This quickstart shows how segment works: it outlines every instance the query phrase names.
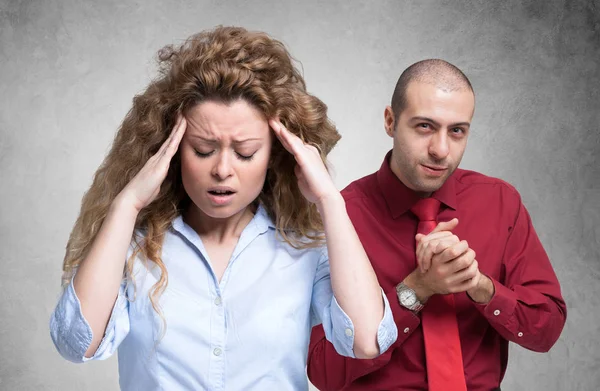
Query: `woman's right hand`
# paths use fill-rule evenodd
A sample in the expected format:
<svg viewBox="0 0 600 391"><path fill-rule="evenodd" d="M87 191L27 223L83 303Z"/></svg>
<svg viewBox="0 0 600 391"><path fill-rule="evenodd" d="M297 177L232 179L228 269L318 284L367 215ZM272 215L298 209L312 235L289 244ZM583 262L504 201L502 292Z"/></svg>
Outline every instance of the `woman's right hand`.
<svg viewBox="0 0 600 391"><path fill-rule="evenodd" d="M157 152L146 163L131 181L126 185L117 198L118 199L132 206L138 212L151 203L156 198L160 191L160 186L166 177L171 160L177 151L181 140L186 130L187 123L182 114L179 114L177 121L170 135L165 141Z"/></svg>

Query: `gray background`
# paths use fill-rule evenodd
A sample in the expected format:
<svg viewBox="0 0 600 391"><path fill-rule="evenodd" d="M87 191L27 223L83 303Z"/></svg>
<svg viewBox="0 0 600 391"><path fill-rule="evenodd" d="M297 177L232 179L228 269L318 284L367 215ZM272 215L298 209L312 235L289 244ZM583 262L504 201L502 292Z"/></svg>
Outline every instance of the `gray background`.
<svg viewBox="0 0 600 391"><path fill-rule="evenodd" d="M284 41L302 64L309 89L329 105L331 115L344 137L331 155L337 185L341 188L354 179L377 170L391 143L382 126L383 111L399 73L408 65L423 58L440 57L460 66L471 79L478 97L472 134L462 166L508 180L520 191L560 279L569 309L567 323L561 338L549 354L536 354L513 345L504 390L597 390L600 386L600 347L599 176L600 3L596 1L484 1L381 1L279 2L154 0L148 1L0 1L0 6L0 285L0 390L117 390L117 359L80 365L65 362L55 351L48 334L48 319L58 297L64 247L87 188L135 94L141 91L154 74L154 55L165 44L179 42L191 34L221 23L263 30Z"/></svg>

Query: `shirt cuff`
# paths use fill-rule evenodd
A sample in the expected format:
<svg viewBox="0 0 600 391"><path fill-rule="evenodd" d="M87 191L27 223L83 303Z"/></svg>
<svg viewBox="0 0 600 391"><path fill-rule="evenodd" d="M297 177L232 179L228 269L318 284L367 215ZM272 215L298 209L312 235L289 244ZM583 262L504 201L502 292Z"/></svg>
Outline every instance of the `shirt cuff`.
<svg viewBox="0 0 600 391"><path fill-rule="evenodd" d="M381 290L384 303L384 315L378 327L377 336L377 340L379 348L379 354L385 353L393 343L397 340L398 336L398 330L396 326L390 305L388 299L382 290Z"/></svg>
<svg viewBox="0 0 600 391"><path fill-rule="evenodd" d="M334 295L332 298L331 312L332 338L332 343L339 354L348 357L355 358L353 349L354 343L354 326L352 321L339 305Z"/></svg>
<svg viewBox="0 0 600 391"><path fill-rule="evenodd" d="M334 338L334 345L339 353L345 356L355 358L353 350L354 342L354 326L352 321L339 305L334 295L332 302L331 316ZM377 332L377 341L380 355L384 353L396 340L398 336L398 330L395 323L389 302L382 289L381 291L384 307L384 314L382 319L379 324Z"/></svg>
<svg viewBox="0 0 600 391"><path fill-rule="evenodd" d="M73 280L72 280L65 289L50 319L50 330L53 341L59 353L66 359L73 362L83 362L84 355L92 341L92 331L82 314L80 302L73 288Z"/></svg>
<svg viewBox="0 0 600 391"><path fill-rule="evenodd" d="M121 342L129 332L129 327L128 300L124 293L124 286L122 285L114 305L102 340L94 355L90 358L83 358L83 361L96 360L104 360L110 357L116 350Z"/></svg>
<svg viewBox="0 0 600 391"><path fill-rule="evenodd" d="M387 299L389 300L391 312L392 312L394 322L397 328L397 338L394 346L401 345L421 323L419 316L412 311L400 305L395 287L393 287L386 295Z"/></svg>
<svg viewBox="0 0 600 391"><path fill-rule="evenodd" d="M53 341L60 354L67 360L78 363L96 359L107 359L114 351L113 347L115 339L117 320L123 318L122 314L127 312L127 300L123 293L123 288L121 288L110 317L105 334L99 347L91 358L86 358L85 354L92 341L92 330L88 322L83 315L80 301L74 289L73 278L64 291L50 319L50 330ZM127 334L129 327L128 321L126 327L122 327Z"/></svg>
<svg viewBox="0 0 600 391"><path fill-rule="evenodd" d="M486 318L492 325L496 324L516 333L517 327L513 314L517 304L517 300L516 293L498 282L494 279L488 276L493 283L495 292L490 302L483 304L478 303L473 301L476 307Z"/></svg>

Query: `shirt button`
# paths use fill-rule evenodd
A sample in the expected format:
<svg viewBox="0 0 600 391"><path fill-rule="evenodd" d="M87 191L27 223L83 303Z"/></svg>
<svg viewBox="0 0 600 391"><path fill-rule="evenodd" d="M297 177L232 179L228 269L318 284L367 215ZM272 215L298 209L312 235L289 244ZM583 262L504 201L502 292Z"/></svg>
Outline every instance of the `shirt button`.
<svg viewBox="0 0 600 391"><path fill-rule="evenodd" d="M403 330L405 334L406 334L411 330L407 327Z"/></svg>
<svg viewBox="0 0 600 391"><path fill-rule="evenodd" d="M517 335L519 336L517 337L522 337L523 335L522 331L521 333L520 331Z"/></svg>
<svg viewBox="0 0 600 391"><path fill-rule="evenodd" d="M498 316L500 314L500 310L496 310L492 313L496 316Z"/></svg>
<svg viewBox="0 0 600 391"><path fill-rule="evenodd" d="M353 331L349 328L346 328L345 331L345 335L349 337L351 337L353 335Z"/></svg>
<svg viewBox="0 0 600 391"><path fill-rule="evenodd" d="M216 348L213 350L213 354L216 356L220 356L222 354L222 350L220 348Z"/></svg>
<svg viewBox="0 0 600 391"><path fill-rule="evenodd" d="M217 296L214 301L214 304L218 306L220 306L222 304L222 300L220 296Z"/></svg>

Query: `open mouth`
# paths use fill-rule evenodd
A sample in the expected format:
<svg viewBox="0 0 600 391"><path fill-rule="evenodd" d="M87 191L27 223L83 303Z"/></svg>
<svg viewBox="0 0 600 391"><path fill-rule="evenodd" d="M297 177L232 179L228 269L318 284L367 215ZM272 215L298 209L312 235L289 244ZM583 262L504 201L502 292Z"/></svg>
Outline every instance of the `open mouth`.
<svg viewBox="0 0 600 391"><path fill-rule="evenodd" d="M236 193L233 189L226 187L219 188L213 188L207 191L208 197L213 205L218 206L222 206L230 204L233 200Z"/></svg>
<svg viewBox="0 0 600 391"><path fill-rule="evenodd" d="M234 194L235 192L227 190L210 190L208 191L211 195L220 196L225 196Z"/></svg>

